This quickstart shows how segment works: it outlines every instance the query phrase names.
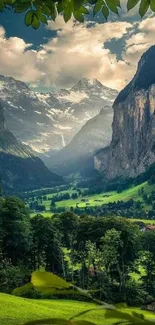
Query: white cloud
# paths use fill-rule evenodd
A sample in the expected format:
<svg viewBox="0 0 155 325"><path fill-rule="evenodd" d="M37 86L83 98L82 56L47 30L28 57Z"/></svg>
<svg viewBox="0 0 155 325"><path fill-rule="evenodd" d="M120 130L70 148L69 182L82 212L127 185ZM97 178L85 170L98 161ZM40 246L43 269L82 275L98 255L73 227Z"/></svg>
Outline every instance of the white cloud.
<svg viewBox="0 0 155 325"><path fill-rule="evenodd" d="M16 37L6 38L4 29L0 27L0 59L1 63L0 68L0 74L13 77L34 84L41 82L47 85L55 84L59 86L70 87L82 77L96 78L114 88L123 86L121 74L124 79L124 63L121 61L117 62L115 54L111 54L109 50L104 48L104 43L108 40L121 38L131 26L129 23L123 22L109 22L105 24L95 24L88 28L85 24L76 23L76 25L72 19L66 25L60 15L55 23L50 21L48 28L54 29L56 32L56 37L50 40L37 51L32 50L31 45L33 44L28 44L23 40ZM117 72L119 68L120 73Z"/></svg>
<svg viewBox="0 0 155 325"><path fill-rule="evenodd" d="M0 70L0 74L4 74L6 76L11 76L21 80L26 81L32 82L36 80L40 75L40 73L37 68L36 65L36 55L35 51L31 50L30 48L32 44L25 43L23 39L15 37L6 38L4 28L0 27L0 63L1 61Z"/></svg>
<svg viewBox="0 0 155 325"><path fill-rule="evenodd" d="M126 47L125 52L123 57L128 63L136 65L143 53L150 47L155 44L155 38L154 40L155 30L155 17L149 17L137 24L137 33L133 34L130 39L129 38L126 42Z"/></svg>
<svg viewBox="0 0 155 325"><path fill-rule="evenodd" d="M84 77L97 79L107 86L120 90L132 77L135 72L138 61L142 53L154 43L155 25L155 17L147 18L140 22L133 25L127 22L122 21L108 22L104 24L82 24L76 23L71 19L66 25L60 15L55 22L50 22L47 28L55 30L56 37L49 40L46 44L42 45L36 50L32 50L32 44L28 44L22 39L15 37L6 38L4 29L0 26L0 74L13 77L35 85L40 83L49 87L55 84L60 87L70 87L75 84L78 80ZM126 41L122 59L117 59L117 54L113 53L104 46L106 42L112 40L118 40L125 39Z"/></svg>

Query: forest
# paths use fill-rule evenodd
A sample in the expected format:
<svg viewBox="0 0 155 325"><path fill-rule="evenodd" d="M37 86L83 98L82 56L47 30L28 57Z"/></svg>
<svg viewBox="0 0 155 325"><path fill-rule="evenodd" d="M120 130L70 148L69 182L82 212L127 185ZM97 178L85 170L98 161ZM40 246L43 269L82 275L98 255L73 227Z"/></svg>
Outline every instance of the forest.
<svg viewBox="0 0 155 325"><path fill-rule="evenodd" d="M125 218L121 217L91 217L86 215L78 216L70 212L63 213L59 215L55 214L52 218L45 218L38 214L34 218L30 218L29 211L25 205L21 200L14 197L1 198L0 207L0 287L0 291L6 293L12 293L14 289L23 285L28 282L33 271L41 269L58 275L84 289L95 290L93 294L95 298L103 300L109 303L117 303L124 302L131 306L146 306L152 301L155 294L155 230L149 230L143 231L138 226ZM54 298L50 295L45 295L39 294L34 290L28 289L21 293L22 297L41 299ZM74 296L74 299L85 299Z"/></svg>

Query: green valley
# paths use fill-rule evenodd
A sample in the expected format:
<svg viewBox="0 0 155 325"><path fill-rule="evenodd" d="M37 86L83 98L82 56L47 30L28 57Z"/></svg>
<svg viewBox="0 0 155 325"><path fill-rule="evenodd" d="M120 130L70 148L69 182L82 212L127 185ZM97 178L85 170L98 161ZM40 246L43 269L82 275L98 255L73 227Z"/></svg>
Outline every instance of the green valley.
<svg viewBox="0 0 155 325"><path fill-rule="evenodd" d="M137 203L137 209L141 209L145 214L150 213L150 212L154 198L154 184L150 184L146 181L138 185L129 187L130 188L120 191L115 191L103 192L96 194L89 194L89 189L81 189L73 187L67 190L58 191L58 189L54 192L42 195L37 195L37 191L36 193L31 195L27 201L31 211L31 216L33 216L37 213L40 213L46 217L50 217L55 213L60 213L66 211L72 211L80 213L84 212L95 215L94 213L100 209L100 214L106 207L111 209L111 204L116 205L116 209L120 210L119 203L121 202L127 204L128 202ZM141 219L139 215L131 216L134 219ZM152 220L152 214L150 219L149 217L146 218L142 216L142 219L149 219ZM50 189L47 191L50 192Z"/></svg>

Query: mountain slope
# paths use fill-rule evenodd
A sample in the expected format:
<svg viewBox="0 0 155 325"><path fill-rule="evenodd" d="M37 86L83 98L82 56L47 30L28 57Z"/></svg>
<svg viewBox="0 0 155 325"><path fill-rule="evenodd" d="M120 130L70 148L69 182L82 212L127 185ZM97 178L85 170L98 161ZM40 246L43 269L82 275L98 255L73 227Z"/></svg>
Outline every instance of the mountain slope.
<svg viewBox="0 0 155 325"><path fill-rule="evenodd" d="M42 154L43 159L45 155L50 156L53 152L61 149L70 142L75 135L88 120L98 114L104 105L111 105L117 95L117 91L111 89L104 86L98 81L95 79L91 80L85 79L80 80L73 88L68 90L64 89L57 91L52 91L48 93L36 93L29 89L25 83L11 78L5 77L0 75L0 96L8 126L10 130L14 134L17 139L30 146L33 150L39 154Z"/></svg>
<svg viewBox="0 0 155 325"><path fill-rule="evenodd" d="M2 106L0 104L0 175L2 187L6 190L15 191L26 190L38 188L43 187L48 187L56 185L63 183L62 178L50 172L41 160L37 157L25 146L21 143L17 141L13 134L6 128L5 123Z"/></svg>
<svg viewBox="0 0 155 325"><path fill-rule="evenodd" d="M70 144L69 144L60 151L53 157L51 162L49 162L49 167L57 173L61 175L67 175L78 172L82 171L87 170L87 174L90 168L91 172L93 168L93 156L95 152L104 146L106 146L110 144L112 134L111 123L113 115L113 111L111 106L107 106L102 109L100 113L88 121L86 123L78 133L74 137Z"/></svg>
<svg viewBox="0 0 155 325"><path fill-rule="evenodd" d="M138 65L137 71L133 79L119 94L114 103L113 135L110 147L102 150L95 156L95 168L104 174L107 179L114 179L118 177L128 178L129 177L135 177L145 171L151 164L155 162L155 70L153 69L155 57L155 46L152 46L142 57Z"/></svg>

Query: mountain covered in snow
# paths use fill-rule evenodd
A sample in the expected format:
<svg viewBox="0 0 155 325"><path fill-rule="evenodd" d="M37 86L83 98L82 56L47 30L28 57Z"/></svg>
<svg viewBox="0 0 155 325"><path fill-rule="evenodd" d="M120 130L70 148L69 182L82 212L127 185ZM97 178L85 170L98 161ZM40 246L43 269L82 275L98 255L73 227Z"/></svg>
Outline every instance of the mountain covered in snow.
<svg viewBox="0 0 155 325"><path fill-rule="evenodd" d="M63 184L64 182L62 178L49 171L43 162L35 155L28 148L15 138L13 134L8 130L3 113L3 109L0 103L0 181L3 189L9 193L21 191L25 191L45 187L50 187Z"/></svg>
<svg viewBox="0 0 155 325"><path fill-rule="evenodd" d="M97 115L103 107L112 104L117 95L117 91L104 86L96 79L91 80L85 79L80 80L77 84L70 89L63 89L56 91L52 91L48 93L35 93L23 82L16 80L11 77L5 77L0 74L0 101L4 109L4 113L7 124L11 132L15 135L17 139L29 146L38 154L42 155L42 158L50 156L54 152L61 149L65 146L70 143L73 138L79 131L87 121Z"/></svg>

